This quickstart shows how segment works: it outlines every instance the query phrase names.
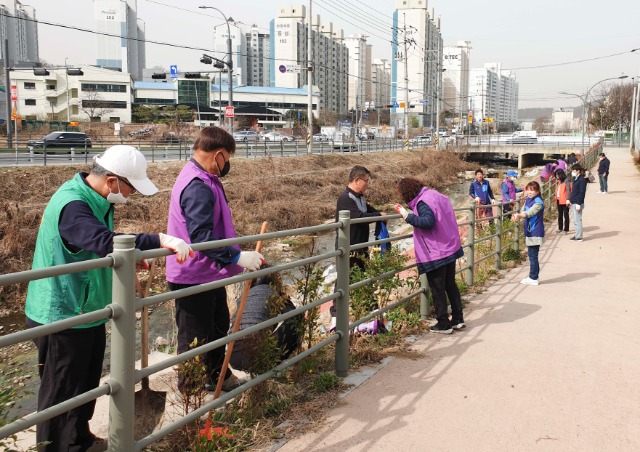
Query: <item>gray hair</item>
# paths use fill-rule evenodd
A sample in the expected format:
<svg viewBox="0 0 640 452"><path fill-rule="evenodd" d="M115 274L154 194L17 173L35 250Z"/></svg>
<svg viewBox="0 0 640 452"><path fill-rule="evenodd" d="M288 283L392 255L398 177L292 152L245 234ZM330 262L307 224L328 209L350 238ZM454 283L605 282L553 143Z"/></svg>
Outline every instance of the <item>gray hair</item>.
<svg viewBox="0 0 640 452"><path fill-rule="evenodd" d="M95 162L91 165L90 173L99 176L107 176L112 175L112 173L97 163Z"/></svg>

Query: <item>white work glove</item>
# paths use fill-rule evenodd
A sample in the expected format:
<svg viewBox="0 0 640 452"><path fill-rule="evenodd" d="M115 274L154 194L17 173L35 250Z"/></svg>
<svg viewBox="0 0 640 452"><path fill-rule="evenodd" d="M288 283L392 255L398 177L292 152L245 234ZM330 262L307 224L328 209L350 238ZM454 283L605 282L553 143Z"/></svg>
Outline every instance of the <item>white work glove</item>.
<svg viewBox="0 0 640 452"><path fill-rule="evenodd" d="M396 204L394 207L394 210L399 214L403 217L402 218L406 220L406 219L408 215L408 211L401 206L400 204Z"/></svg>
<svg viewBox="0 0 640 452"><path fill-rule="evenodd" d="M238 263L236 264L250 271L254 271L259 270L260 266L265 263L264 258L262 254L256 251L244 251L240 253Z"/></svg>
<svg viewBox="0 0 640 452"><path fill-rule="evenodd" d="M495 205L496 204L496 200L495 199L491 199L490 201L492 205Z"/></svg>
<svg viewBox="0 0 640 452"><path fill-rule="evenodd" d="M194 251L191 248L185 241L179 238L162 233L159 233L161 247L169 249L175 252L176 256L177 262L181 264L185 262L188 257L194 257L195 255Z"/></svg>
<svg viewBox="0 0 640 452"><path fill-rule="evenodd" d="M480 198L479 197L475 197L475 201L476 203L480 203Z"/></svg>
<svg viewBox="0 0 640 452"><path fill-rule="evenodd" d="M581 205L579 204L577 204L575 205L576 211L580 211L581 209Z"/></svg>

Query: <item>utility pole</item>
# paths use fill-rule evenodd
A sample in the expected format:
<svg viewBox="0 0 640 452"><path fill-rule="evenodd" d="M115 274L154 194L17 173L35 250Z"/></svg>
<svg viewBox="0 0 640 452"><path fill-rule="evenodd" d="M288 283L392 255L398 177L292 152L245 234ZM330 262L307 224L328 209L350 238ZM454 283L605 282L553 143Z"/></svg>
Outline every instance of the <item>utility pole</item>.
<svg viewBox="0 0 640 452"><path fill-rule="evenodd" d="M7 147L11 149L12 140L11 117L11 93L10 95L11 85L8 52L9 45L8 43L8 39L5 38L3 44L3 60L4 64L5 86L6 119L7 135Z"/></svg>
<svg viewBox="0 0 640 452"><path fill-rule="evenodd" d="M313 53L312 51L313 45L312 24L313 26L312 7L312 0L308 0L308 29L307 44L308 48L307 55L308 60L307 69L307 74L308 104L307 111L308 119L307 142L307 153L311 154L313 150L313 107L312 109L313 101L312 85L313 79Z"/></svg>
<svg viewBox="0 0 640 452"><path fill-rule="evenodd" d="M436 105L436 150L440 149L440 136L439 132L440 124L440 85L441 85L440 81L442 74L440 48L440 38L437 39L436 65L436 97L435 101Z"/></svg>
<svg viewBox="0 0 640 452"><path fill-rule="evenodd" d="M408 84L409 80L408 75L408 50L407 41L406 14L403 12L404 26L404 71L405 93L404 123L404 150L408 151L409 137L408 113L409 105L409 91Z"/></svg>

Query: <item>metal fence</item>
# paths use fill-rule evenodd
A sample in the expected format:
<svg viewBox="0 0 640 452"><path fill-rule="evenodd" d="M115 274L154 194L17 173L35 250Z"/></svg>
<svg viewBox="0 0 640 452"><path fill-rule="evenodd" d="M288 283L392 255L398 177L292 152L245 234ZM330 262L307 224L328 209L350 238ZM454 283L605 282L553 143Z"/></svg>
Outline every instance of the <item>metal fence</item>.
<svg viewBox="0 0 640 452"><path fill-rule="evenodd" d="M350 219L349 211L341 211L337 222L328 224L197 244L191 246L197 251L233 245L302 235L337 232L337 247L332 251L274 266L270 268L188 288L137 299L134 279L136 263L144 259L166 256L171 253L164 249L142 251L135 249L135 236L123 235L114 237L114 252L106 257L84 262L0 275L0 286L100 268L113 268L113 302L101 310L6 335L0 337L0 348L9 346L98 320L112 319L110 369L110 377L105 383L94 389L42 411L28 415L0 429L0 438L5 438L105 395L110 396L109 419L109 450L126 452L140 450L224 404L232 398L272 377L324 347L335 342L335 374L343 378L349 371L349 332L361 324L420 296L420 317L425 320L429 314L427 278L422 275L420 289L351 323L349 319L350 291L394 275L396 271L388 272L351 284L349 280L349 257L350 251L411 238L410 234L349 246L350 224L367 223L369 219ZM136 312L145 307L266 275L334 259L338 276L334 292L313 302L254 326L172 357L141 370L135 368L136 339L135 334ZM141 439L134 439L135 413L135 385L144 378L204 353L308 311L332 300L336 301L336 330L315 345L229 392ZM484 261L493 258L497 269L501 267L503 251L512 248L518 251L523 235L518 223L505 221L501 202L497 215L477 219L476 211L489 207L475 205L454 210L468 216L458 224L468 229L468 237L464 245L466 265L459 268L468 286L474 285L476 267ZM476 238L475 227L491 220L495 222L497 232ZM599 144L590 149L581 162L587 169L593 166L601 149ZM554 182L543 185L543 197L549 206L556 186ZM477 255L478 246L492 240L494 250ZM400 215L388 215L377 219L382 220L397 219ZM412 269L417 265L412 263L400 271Z"/></svg>

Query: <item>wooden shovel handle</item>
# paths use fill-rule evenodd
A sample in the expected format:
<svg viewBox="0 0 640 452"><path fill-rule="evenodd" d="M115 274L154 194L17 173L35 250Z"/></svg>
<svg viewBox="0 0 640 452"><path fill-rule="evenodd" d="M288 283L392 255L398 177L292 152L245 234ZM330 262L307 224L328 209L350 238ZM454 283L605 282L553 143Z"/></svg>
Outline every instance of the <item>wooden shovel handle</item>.
<svg viewBox="0 0 640 452"><path fill-rule="evenodd" d="M218 398L221 392L226 372L228 368L235 340L228 343L226 352L221 371L219 376L214 395L214 399ZM236 318L232 330L232 334L237 332L239 329L243 313L251 286L251 280L247 280L245 283L241 299L241 301L236 313ZM266 221L262 223L260 234L266 233L268 223ZM261 239L256 245L256 251L261 253L263 242Z"/></svg>

